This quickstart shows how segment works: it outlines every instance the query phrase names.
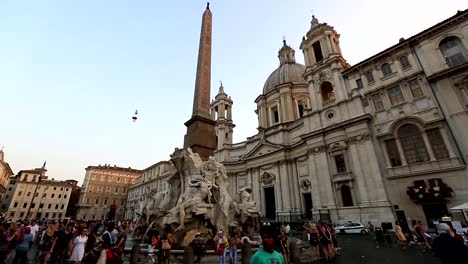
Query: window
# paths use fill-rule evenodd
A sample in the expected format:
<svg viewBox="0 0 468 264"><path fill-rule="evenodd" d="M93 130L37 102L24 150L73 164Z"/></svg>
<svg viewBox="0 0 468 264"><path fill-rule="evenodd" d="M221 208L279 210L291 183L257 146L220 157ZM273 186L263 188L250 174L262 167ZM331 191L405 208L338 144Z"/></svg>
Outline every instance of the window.
<svg viewBox="0 0 468 264"><path fill-rule="evenodd" d="M385 141L386 148L388 156L390 161L390 165L393 167L400 166L402 165L402 163L398 149L395 139L392 139Z"/></svg>
<svg viewBox="0 0 468 264"><path fill-rule="evenodd" d="M45 206L44 205L42 202L39 206L39 209L41 209Z"/></svg>
<svg viewBox="0 0 468 264"><path fill-rule="evenodd" d="M45 213L45 218L49 218L49 213Z"/></svg>
<svg viewBox="0 0 468 264"><path fill-rule="evenodd" d="M18 207L18 202L15 202L13 207L16 208Z"/></svg>
<svg viewBox="0 0 468 264"><path fill-rule="evenodd" d="M106 205L107 205L107 201L108 203L107 199L104 199L103 204Z"/></svg>
<svg viewBox="0 0 468 264"><path fill-rule="evenodd" d="M58 216L58 218L61 218L62 217L62 213L59 213Z"/></svg>
<svg viewBox="0 0 468 264"><path fill-rule="evenodd" d="M408 164L412 164L420 162L428 161L429 159L428 153L425 145L420 131L415 125L411 124L407 124L399 127L399 135L402 147L405 154L406 158Z"/></svg>
<svg viewBox="0 0 468 264"><path fill-rule="evenodd" d="M94 174L93 173L91 179L94 180L96 179L96 175Z"/></svg>
<svg viewBox="0 0 468 264"><path fill-rule="evenodd" d="M99 201L98 197L95 201L95 204L98 205L99 205Z"/></svg>
<svg viewBox="0 0 468 264"><path fill-rule="evenodd" d="M318 62L322 61L324 57L323 56L322 49L321 51L321 46L319 41L318 41L314 43L313 42L312 46L314 53L316 61L317 62Z"/></svg>
<svg viewBox="0 0 468 264"><path fill-rule="evenodd" d="M412 94L413 98L417 98L423 96L423 93L418 81L416 80L418 79L413 79L409 81L408 80L408 84L410 88L410 90Z"/></svg>
<svg viewBox="0 0 468 264"><path fill-rule="evenodd" d="M55 194L53 194L52 193L51 198L54 198L55 196Z"/></svg>
<svg viewBox="0 0 468 264"><path fill-rule="evenodd" d="M111 191L111 187L107 187L106 189L106 193L110 193Z"/></svg>
<svg viewBox="0 0 468 264"><path fill-rule="evenodd" d="M303 100L298 100L297 103L298 107L298 111L299 117L302 117L304 114L305 104Z"/></svg>
<svg viewBox="0 0 468 264"><path fill-rule="evenodd" d="M350 187L347 185L342 185L340 189L341 190L342 202L344 207L348 207L353 206L353 202Z"/></svg>
<svg viewBox="0 0 468 264"><path fill-rule="evenodd" d="M31 192L27 192L27 193L28 198L31 194Z"/></svg>
<svg viewBox="0 0 468 264"><path fill-rule="evenodd" d="M35 208L35 203L32 203L31 206L31 208Z"/></svg>
<svg viewBox="0 0 468 264"><path fill-rule="evenodd" d="M375 81L373 75L371 71L369 71L365 73L365 77L366 77L368 83L373 83Z"/></svg>
<svg viewBox="0 0 468 264"><path fill-rule="evenodd" d="M124 183L128 183L128 179L126 178L124 178Z"/></svg>
<svg viewBox="0 0 468 264"><path fill-rule="evenodd" d="M19 191L18 194L18 196L21 196L22 195L22 191Z"/></svg>
<svg viewBox="0 0 468 264"><path fill-rule="evenodd" d="M383 76L387 76L391 74L392 72L391 66L387 63L386 63L381 66L381 70L383 74Z"/></svg>
<svg viewBox="0 0 468 264"><path fill-rule="evenodd" d="M113 180L112 176L108 176L108 181L111 182L112 182L112 178Z"/></svg>
<svg viewBox="0 0 468 264"><path fill-rule="evenodd" d="M98 186L98 193L102 192L102 186Z"/></svg>
<svg viewBox="0 0 468 264"><path fill-rule="evenodd" d="M461 41L458 37L451 36L446 38L440 42L439 47L445 59L448 66L456 66L464 63L467 62L467 57L468 55L466 50Z"/></svg>
<svg viewBox="0 0 468 264"><path fill-rule="evenodd" d="M85 204L89 204L89 198L86 198L86 200Z"/></svg>
<svg viewBox="0 0 468 264"><path fill-rule="evenodd" d="M339 155L334 156L335 163L337 171L337 173L341 173L346 172L346 166L345 162L344 155L341 154Z"/></svg>
<svg viewBox="0 0 468 264"><path fill-rule="evenodd" d="M67 195L65 193L64 198L67 198Z"/></svg>
<svg viewBox="0 0 468 264"><path fill-rule="evenodd" d="M119 187L115 187L115 193L118 193L119 191Z"/></svg>
<svg viewBox="0 0 468 264"><path fill-rule="evenodd" d="M61 198L61 194L59 194L58 196L59 200Z"/></svg>
<svg viewBox="0 0 468 264"><path fill-rule="evenodd" d="M444 159L449 157L449 155L447 149L445 145L439 129L433 129L425 131L427 133L435 158L438 159Z"/></svg>
<svg viewBox="0 0 468 264"><path fill-rule="evenodd" d="M59 205L57 203L55 206L55 209L58 209L59 207Z"/></svg>
<svg viewBox="0 0 468 264"><path fill-rule="evenodd" d="M357 79L356 80L357 88L363 88L363 83L361 78Z"/></svg>
<svg viewBox="0 0 468 264"><path fill-rule="evenodd" d="M401 86L397 85L387 90L388 95L390 99L391 104L394 105L404 102L404 98L400 87Z"/></svg>
<svg viewBox="0 0 468 264"><path fill-rule="evenodd" d="M384 107L383 103L379 94L376 94L372 96L372 100L375 110L375 111L379 111L384 109Z"/></svg>
<svg viewBox="0 0 468 264"><path fill-rule="evenodd" d="M125 194L126 192L126 187L123 187L122 189L122 193Z"/></svg>
<svg viewBox="0 0 468 264"><path fill-rule="evenodd" d="M100 180L103 181L105 180L105 176L103 175L102 174Z"/></svg>
<svg viewBox="0 0 468 264"><path fill-rule="evenodd" d="M38 197L39 193L35 193L35 195L33 196Z"/></svg>
<svg viewBox="0 0 468 264"><path fill-rule="evenodd" d="M12 187L10 187L9 186L8 191L12 191Z"/></svg>
<svg viewBox="0 0 468 264"><path fill-rule="evenodd" d="M47 196L47 194L45 193L43 193L43 198L46 198Z"/></svg>
<svg viewBox="0 0 468 264"><path fill-rule="evenodd" d="M50 204L48 204L48 209L51 209L52 205Z"/></svg>
<svg viewBox="0 0 468 264"><path fill-rule="evenodd" d="M56 213L53 213L52 216L52 218L56 218Z"/></svg>
<svg viewBox="0 0 468 264"><path fill-rule="evenodd" d="M61 209L64 209L64 204L62 204L61 207Z"/></svg>
<svg viewBox="0 0 468 264"><path fill-rule="evenodd" d="M27 203L23 203L23 208L27 208L28 203L27 205Z"/></svg>
<svg viewBox="0 0 468 264"><path fill-rule="evenodd" d="M275 106L271 108L271 111L273 124L275 124L279 122L279 113L278 108L279 107Z"/></svg>
<svg viewBox="0 0 468 264"><path fill-rule="evenodd" d="M410 62L409 61L407 56L405 55L401 57L400 56L399 61L400 63L402 68L405 69L411 66Z"/></svg>
<svg viewBox="0 0 468 264"><path fill-rule="evenodd" d="M88 191L88 192L92 193L93 191L93 186L89 186Z"/></svg>
<svg viewBox="0 0 468 264"><path fill-rule="evenodd" d="M329 82L323 82L320 89L321 91L322 99L323 103L325 103L335 101L335 96L334 89L331 83Z"/></svg>
<svg viewBox="0 0 468 264"><path fill-rule="evenodd" d="M58 189L56 188L58 187L54 187L54 190Z"/></svg>
<svg viewBox="0 0 468 264"><path fill-rule="evenodd" d="M125 201L123 200L121 200L121 204L120 202L121 206L124 206Z"/></svg>
<svg viewBox="0 0 468 264"><path fill-rule="evenodd" d="M24 217L24 212L21 212L20 215L21 218Z"/></svg>

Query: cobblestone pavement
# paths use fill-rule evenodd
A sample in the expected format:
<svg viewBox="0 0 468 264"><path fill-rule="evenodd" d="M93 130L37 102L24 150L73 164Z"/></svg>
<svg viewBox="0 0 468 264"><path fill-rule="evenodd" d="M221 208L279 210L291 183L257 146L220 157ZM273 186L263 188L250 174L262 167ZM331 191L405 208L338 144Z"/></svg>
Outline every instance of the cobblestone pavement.
<svg viewBox="0 0 468 264"><path fill-rule="evenodd" d="M336 258L332 263L345 264L363 263L370 264L392 263L403 264L407 263L416 264L437 264L441 262L432 256L430 250L425 253L423 253L415 248L409 248L405 251L402 251L395 243L390 247L386 244L383 246L377 248L375 241L369 236L355 235L342 235L338 237L338 242L341 249L341 255ZM310 247L305 243L300 256L301 263L311 263L310 254ZM203 257L202 263L212 264L219 263L218 257L214 255ZM182 263L182 254L176 256L173 256L172 264ZM140 263L148 263L146 256L142 256ZM130 264L126 258L123 264ZM227 257L226 263L229 263L229 257Z"/></svg>

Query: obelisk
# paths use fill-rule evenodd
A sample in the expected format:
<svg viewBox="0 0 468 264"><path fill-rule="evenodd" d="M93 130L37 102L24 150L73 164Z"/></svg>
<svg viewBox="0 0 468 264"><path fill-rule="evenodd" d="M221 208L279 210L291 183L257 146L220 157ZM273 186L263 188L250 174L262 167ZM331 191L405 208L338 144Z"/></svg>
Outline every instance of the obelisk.
<svg viewBox="0 0 468 264"><path fill-rule="evenodd" d="M210 100L211 78L211 57L212 23L212 14L209 8L209 2L205 11L203 14L200 38L197 69L193 106L193 110L191 118L185 124L187 127L187 133L184 138L184 148L190 147L192 151L199 154L203 160L207 160L212 155L216 147L216 136L214 126L216 122L212 118L210 114Z"/></svg>

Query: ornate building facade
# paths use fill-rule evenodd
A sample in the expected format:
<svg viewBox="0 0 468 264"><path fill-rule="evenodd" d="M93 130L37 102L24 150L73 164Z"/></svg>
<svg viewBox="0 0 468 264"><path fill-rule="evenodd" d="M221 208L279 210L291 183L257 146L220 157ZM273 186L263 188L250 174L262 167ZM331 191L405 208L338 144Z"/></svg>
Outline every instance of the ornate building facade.
<svg viewBox="0 0 468 264"><path fill-rule="evenodd" d="M223 143L214 154L224 164L230 176L230 191L234 193L246 186L251 186L257 206L267 219L276 219L284 213L298 212L311 218L315 212L326 211L330 216L332 222L353 221L367 222L406 221L417 219L432 225L432 221L449 213L449 208L468 200L468 172L466 168L468 149L468 9L447 19L408 39L401 39L399 43L353 66L347 63L340 49L339 35L333 27L313 17L310 29L303 38L300 47L304 56L305 66L295 62L295 50L285 43L278 53L279 65L267 79L261 93L256 100L260 132L243 142L233 144ZM217 126L226 123L224 119Z"/></svg>
<svg viewBox="0 0 468 264"><path fill-rule="evenodd" d="M4 161L4 153L3 149L4 148L0 149L0 198L4 199L3 195L6 193L9 182L10 177L14 174L8 163Z"/></svg>
<svg viewBox="0 0 468 264"><path fill-rule="evenodd" d="M6 218L15 221L19 219L63 219L65 216L72 190L77 184L76 180L61 181L50 179L46 176L45 162L42 167L31 170L21 170L16 177L10 179L10 186L15 186L9 205L8 210L6 214Z"/></svg>
<svg viewBox="0 0 468 264"><path fill-rule="evenodd" d="M125 168L114 166L107 165L101 166L87 166L83 184L80 192L76 215L76 219L93 220L103 220L108 219L119 220L123 221L128 190L131 185L136 183L137 179L142 175L142 171L130 168Z"/></svg>
<svg viewBox="0 0 468 264"><path fill-rule="evenodd" d="M137 220L141 217L147 217L149 212L153 210L155 206L159 206L159 202L164 200L169 190L169 184L167 179L175 173L175 169L173 165L170 161L161 161L143 170L142 174L136 181L136 183L129 187L128 196L126 205L125 216L125 220ZM162 197L157 205L154 200L155 197Z"/></svg>

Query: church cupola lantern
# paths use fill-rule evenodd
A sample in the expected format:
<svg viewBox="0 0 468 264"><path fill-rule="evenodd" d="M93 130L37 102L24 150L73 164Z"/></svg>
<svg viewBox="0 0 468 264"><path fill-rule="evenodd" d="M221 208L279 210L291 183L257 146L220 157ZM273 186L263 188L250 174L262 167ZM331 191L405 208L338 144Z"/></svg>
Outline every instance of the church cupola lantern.
<svg viewBox="0 0 468 264"><path fill-rule="evenodd" d="M278 55L278 57L280 61L280 65L286 64L287 63L291 64L296 62L295 59L295 50L288 45L287 44L285 38L283 41L283 47L279 50Z"/></svg>

